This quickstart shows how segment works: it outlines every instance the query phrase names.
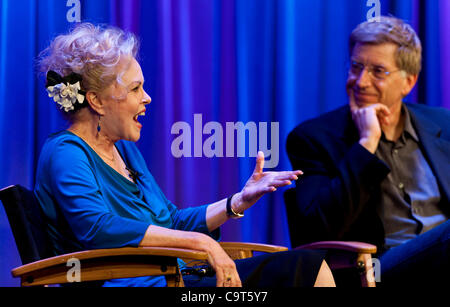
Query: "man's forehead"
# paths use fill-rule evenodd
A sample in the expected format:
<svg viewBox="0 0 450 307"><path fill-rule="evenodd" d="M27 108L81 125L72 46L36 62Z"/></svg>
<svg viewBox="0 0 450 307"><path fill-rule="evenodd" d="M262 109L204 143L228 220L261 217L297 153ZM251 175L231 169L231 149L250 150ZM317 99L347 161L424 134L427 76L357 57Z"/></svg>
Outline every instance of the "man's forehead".
<svg viewBox="0 0 450 307"><path fill-rule="evenodd" d="M374 65L385 66L396 65L395 56L398 47L394 44L390 43L386 43L384 44L356 44L353 50L351 57L352 60L368 63Z"/></svg>

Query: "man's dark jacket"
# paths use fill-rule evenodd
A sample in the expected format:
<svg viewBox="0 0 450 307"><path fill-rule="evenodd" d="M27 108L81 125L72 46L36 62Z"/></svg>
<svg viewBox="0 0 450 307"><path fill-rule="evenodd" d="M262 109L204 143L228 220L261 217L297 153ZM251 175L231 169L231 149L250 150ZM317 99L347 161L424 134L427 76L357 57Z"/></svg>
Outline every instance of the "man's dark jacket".
<svg viewBox="0 0 450 307"><path fill-rule="evenodd" d="M287 152L293 168L302 170L304 174L296 183L296 200L299 219L295 224L300 238L291 243L295 246L314 241L333 240L360 241L375 244L381 253L384 245L384 231L382 221L378 216L376 207L381 195L380 184L390 171L387 165L360 145L358 131L352 120L349 107L345 106L314 119L305 122L296 127L289 135L287 141ZM443 208L448 216L450 209L450 111L442 108L434 108L416 104L406 104L411 116L411 121L420 141L422 151L435 175L440 189Z"/></svg>

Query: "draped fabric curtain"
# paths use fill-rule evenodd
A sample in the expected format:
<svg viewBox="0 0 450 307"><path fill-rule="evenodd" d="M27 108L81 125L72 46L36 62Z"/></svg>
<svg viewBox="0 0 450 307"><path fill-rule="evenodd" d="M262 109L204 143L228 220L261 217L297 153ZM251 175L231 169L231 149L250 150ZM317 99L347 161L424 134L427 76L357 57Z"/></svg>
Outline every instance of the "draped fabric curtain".
<svg viewBox="0 0 450 307"><path fill-rule="evenodd" d="M274 170L291 169L285 150L286 135L299 123L347 103L345 88L348 60L348 36L356 25L365 20L377 1L355 0L61 0L1 0L0 9L0 187L18 183L33 189L37 161L41 147L49 134L68 127L45 92L43 76L37 73L36 58L55 36L68 31L77 21L118 26L139 36L141 43L139 58L144 73L146 90L153 99L147 109L140 140L137 144L157 181L168 198L181 208L215 202L240 190L254 169L255 160L251 146L254 134L227 144L227 124L254 124L258 135L263 135L256 144L266 143L271 155L266 159L279 160ZM379 0L381 15L391 14L406 20L418 31L424 47L423 70L417 86L407 100L450 109L450 0ZM222 240L261 242L290 246L283 197L284 188L265 196L238 221L231 221L222 228ZM21 265L4 210L0 207L0 284L17 285L10 277L10 268ZM177 158L172 149L176 138L181 136L180 131L172 130L180 121L191 128L190 138L185 138L184 146L191 145L191 156ZM222 156L208 157L207 148L224 151ZM238 156L238 146L247 146L244 155ZM209 146L212 136L215 146Z"/></svg>

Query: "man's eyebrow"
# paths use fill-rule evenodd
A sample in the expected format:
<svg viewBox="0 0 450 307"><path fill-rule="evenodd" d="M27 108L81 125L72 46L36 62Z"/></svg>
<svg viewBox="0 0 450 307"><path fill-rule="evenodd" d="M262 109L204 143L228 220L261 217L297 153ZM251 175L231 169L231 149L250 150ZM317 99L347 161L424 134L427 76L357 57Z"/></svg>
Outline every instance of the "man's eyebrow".
<svg viewBox="0 0 450 307"><path fill-rule="evenodd" d="M375 63L371 63L370 66L378 68L382 68L386 69L386 65L382 64ZM356 62L360 64L366 65L366 63L364 63L358 60L359 59L351 58L351 62Z"/></svg>

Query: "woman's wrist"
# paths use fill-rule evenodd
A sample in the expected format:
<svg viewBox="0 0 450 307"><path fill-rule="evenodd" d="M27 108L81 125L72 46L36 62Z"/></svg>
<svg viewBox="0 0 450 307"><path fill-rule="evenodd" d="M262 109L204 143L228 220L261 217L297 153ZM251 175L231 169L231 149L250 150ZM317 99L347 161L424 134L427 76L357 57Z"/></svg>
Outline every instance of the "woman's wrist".
<svg viewBox="0 0 450 307"><path fill-rule="evenodd" d="M245 210L245 208L243 208L242 192L241 192L234 194L234 195L231 201L231 207L234 213L235 212L237 214L243 214L243 213Z"/></svg>
<svg viewBox="0 0 450 307"><path fill-rule="evenodd" d="M213 250L218 243L213 239L207 235L206 235L202 233L193 232L192 234L195 247L194 248L205 252L209 254L211 254Z"/></svg>
<svg viewBox="0 0 450 307"><path fill-rule="evenodd" d="M243 211L246 209L243 209L242 204L242 198L241 193L235 193L228 197L226 201L225 211L228 218L236 219L241 218L244 216Z"/></svg>

